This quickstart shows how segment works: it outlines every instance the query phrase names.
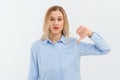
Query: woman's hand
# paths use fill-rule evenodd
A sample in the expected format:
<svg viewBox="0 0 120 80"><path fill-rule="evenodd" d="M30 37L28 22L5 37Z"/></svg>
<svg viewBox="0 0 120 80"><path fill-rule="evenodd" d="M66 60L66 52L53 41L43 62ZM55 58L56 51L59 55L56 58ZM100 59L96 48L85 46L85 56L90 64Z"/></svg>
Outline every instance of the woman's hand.
<svg viewBox="0 0 120 80"><path fill-rule="evenodd" d="M88 28L85 26L81 25L76 31L76 32L79 36L81 38L78 39L78 43L79 42L86 37L86 36L91 37L93 32Z"/></svg>

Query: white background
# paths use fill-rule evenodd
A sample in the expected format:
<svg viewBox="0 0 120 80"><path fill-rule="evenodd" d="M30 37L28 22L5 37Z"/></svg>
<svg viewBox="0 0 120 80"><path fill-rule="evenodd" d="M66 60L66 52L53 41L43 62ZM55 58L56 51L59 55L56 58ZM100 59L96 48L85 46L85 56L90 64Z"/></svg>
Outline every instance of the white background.
<svg viewBox="0 0 120 80"><path fill-rule="evenodd" d="M69 21L70 25L70 31L72 35L72 36L76 36L75 32L77 27L81 25L85 25L89 27L92 30L100 34L106 41L110 46L111 47L111 51L108 55L100 56L92 56L82 57L81 64L81 74L82 80L120 80L120 28L120 1L118 0L50 0L0 0L0 80L27 80L28 75L29 61L29 56L31 44L36 40L39 39L42 33L43 18L46 10L51 6L56 4L61 6L65 9L68 16ZM88 41L88 37L87 39L84 41Z"/></svg>

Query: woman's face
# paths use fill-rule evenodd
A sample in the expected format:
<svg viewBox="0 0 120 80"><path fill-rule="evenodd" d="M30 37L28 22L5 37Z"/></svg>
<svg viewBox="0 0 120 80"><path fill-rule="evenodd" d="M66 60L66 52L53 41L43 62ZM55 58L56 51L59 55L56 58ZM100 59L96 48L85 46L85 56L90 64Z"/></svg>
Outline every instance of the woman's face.
<svg viewBox="0 0 120 80"><path fill-rule="evenodd" d="M58 11L52 11L50 15L50 21L49 19L50 23L50 27L49 30L50 28L50 33L53 34L61 34L61 33L63 29L64 22L63 15L60 11L56 10Z"/></svg>

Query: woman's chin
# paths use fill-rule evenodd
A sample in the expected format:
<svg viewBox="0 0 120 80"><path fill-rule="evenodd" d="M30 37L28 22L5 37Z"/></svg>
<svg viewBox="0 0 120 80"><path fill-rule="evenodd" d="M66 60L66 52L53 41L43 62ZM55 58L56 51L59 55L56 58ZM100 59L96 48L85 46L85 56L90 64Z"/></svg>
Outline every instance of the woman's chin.
<svg viewBox="0 0 120 80"><path fill-rule="evenodd" d="M62 32L55 31L51 33L54 35L56 35L61 33Z"/></svg>

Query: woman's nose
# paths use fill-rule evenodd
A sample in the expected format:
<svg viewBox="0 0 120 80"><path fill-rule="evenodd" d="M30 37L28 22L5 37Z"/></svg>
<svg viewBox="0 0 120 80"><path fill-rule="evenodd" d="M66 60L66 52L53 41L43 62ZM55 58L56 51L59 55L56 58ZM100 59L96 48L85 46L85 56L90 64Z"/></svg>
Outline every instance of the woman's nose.
<svg viewBox="0 0 120 80"><path fill-rule="evenodd" d="M55 19L54 24L57 25L58 23L57 19L56 21Z"/></svg>

